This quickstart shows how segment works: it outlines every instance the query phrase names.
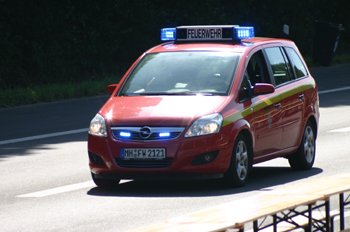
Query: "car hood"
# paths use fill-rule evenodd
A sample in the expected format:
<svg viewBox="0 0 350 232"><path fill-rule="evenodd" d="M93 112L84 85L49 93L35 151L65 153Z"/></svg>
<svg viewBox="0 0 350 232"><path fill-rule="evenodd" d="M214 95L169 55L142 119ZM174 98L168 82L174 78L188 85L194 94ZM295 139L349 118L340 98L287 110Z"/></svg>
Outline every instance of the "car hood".
<svg viewBox="0 0 350 232"><path fill-rule="evenodd" d="M216 112L221 105L227 100L227 96L129 96L127 97L113 97L108 100L99 113L104 116L108 124L113 126L117 126L121 125L126 126L142 126L146 125L151 126L155 126L159 125L166 126L185 126L189 124L198 117Z"/></svg>

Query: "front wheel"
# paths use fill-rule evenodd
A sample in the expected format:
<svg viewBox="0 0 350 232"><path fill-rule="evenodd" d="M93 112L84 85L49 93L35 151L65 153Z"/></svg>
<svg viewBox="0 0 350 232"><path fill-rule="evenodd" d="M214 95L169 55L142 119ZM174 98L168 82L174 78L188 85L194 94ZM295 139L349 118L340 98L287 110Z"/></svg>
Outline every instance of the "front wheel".
<svg viewBox="0 0 350 232"><path fill-rule="evenodd" d="M103 188L116 188L118 185L120 181L120 179L102 179L96 178L95 174L93 173L91 173L92 178L94 182L98 187Z"/></svg>
<svg viewBox="0 0 350 232"><path fill-rule="evenodd" d="M308 122L305 127L302 139L298 149L296 153L293 154L288 156L288 160L290 165L292 169L297 170L307 170L311 169L315 160L316 146L316 138L315 129L312 123Z"/></svg>
<svg viewBox="0 0 350 232"><path fill-rule="evenodd" d="M229 169L224 175L224 181L226 186L231 187L241 187L245 185L247 181L251 167L251 160L250 158L251 154L251 150L249 146L249 144L246 139L241 133L237 138L236 140L233 148L231 161Z"/></svg>

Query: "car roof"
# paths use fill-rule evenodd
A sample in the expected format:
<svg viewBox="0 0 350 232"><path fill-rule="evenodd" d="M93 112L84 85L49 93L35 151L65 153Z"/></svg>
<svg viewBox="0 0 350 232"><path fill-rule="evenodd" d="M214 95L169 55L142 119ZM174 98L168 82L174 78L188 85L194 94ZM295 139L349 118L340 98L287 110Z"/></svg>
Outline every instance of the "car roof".
<svg viewBox="0 0 350 232"><path fill-rule="evenodd" d="M295 45L293 41L285 39L280 39L261 37L256 37L249 39L244 39L239 42L181 42L177 43L173 41L164 43L154 47L146 51L146 53L170 52L173 51L222 51L242 53L247 49L251 49L254 47L265 45L273 43L279 43L283 46L287 46L294 47Z"/></svg>

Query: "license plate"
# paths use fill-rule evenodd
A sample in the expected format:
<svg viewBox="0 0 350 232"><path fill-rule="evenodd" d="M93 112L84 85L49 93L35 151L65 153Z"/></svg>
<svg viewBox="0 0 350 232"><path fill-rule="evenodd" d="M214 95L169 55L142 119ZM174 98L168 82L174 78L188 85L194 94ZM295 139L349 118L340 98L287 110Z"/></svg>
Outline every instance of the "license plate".
<svg viewBox="0 0 350 232"><path fill-rule="evenodd" d="M124 148L120 149L120 158L125 159L162 159L166 158L166 153L165 148Z"/></svg>

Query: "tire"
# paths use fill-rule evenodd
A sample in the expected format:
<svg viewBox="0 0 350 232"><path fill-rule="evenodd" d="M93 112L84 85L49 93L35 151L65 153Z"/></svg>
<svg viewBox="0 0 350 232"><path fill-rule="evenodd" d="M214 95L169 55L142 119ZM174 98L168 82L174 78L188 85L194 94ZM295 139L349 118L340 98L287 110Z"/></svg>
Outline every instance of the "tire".
<svg viewBox="0 0 350 232"><path fill-rule="evenodd" d="M248 179L252 164L251 161L252 154L252 150L249 146L249 144L246 139L242 134L239 134L234 144L229 170L224 174L224 183L226 187L241 187L245 185Z"/></svg>
<svg viewBox="0 0 350 232"><path fill-rule="evenodd" d="M292 169L297 170L307 170L311 169L313 165L315 160L316 148L316 138L315 129L312 123L309 121L306 125L304 131L302 139L298 149L296 153L293 154L288 156L288 160L290 165Z"/></svg>
<svg viewBox="0 0 350 232"><path fill-rule="evenodd" d="M102 179L96 178L95 174L93 173L91 173L92 178L95 184L100 188L110 188L108 189L116 188L118 185L120 181L120 179Z"/></svg>

